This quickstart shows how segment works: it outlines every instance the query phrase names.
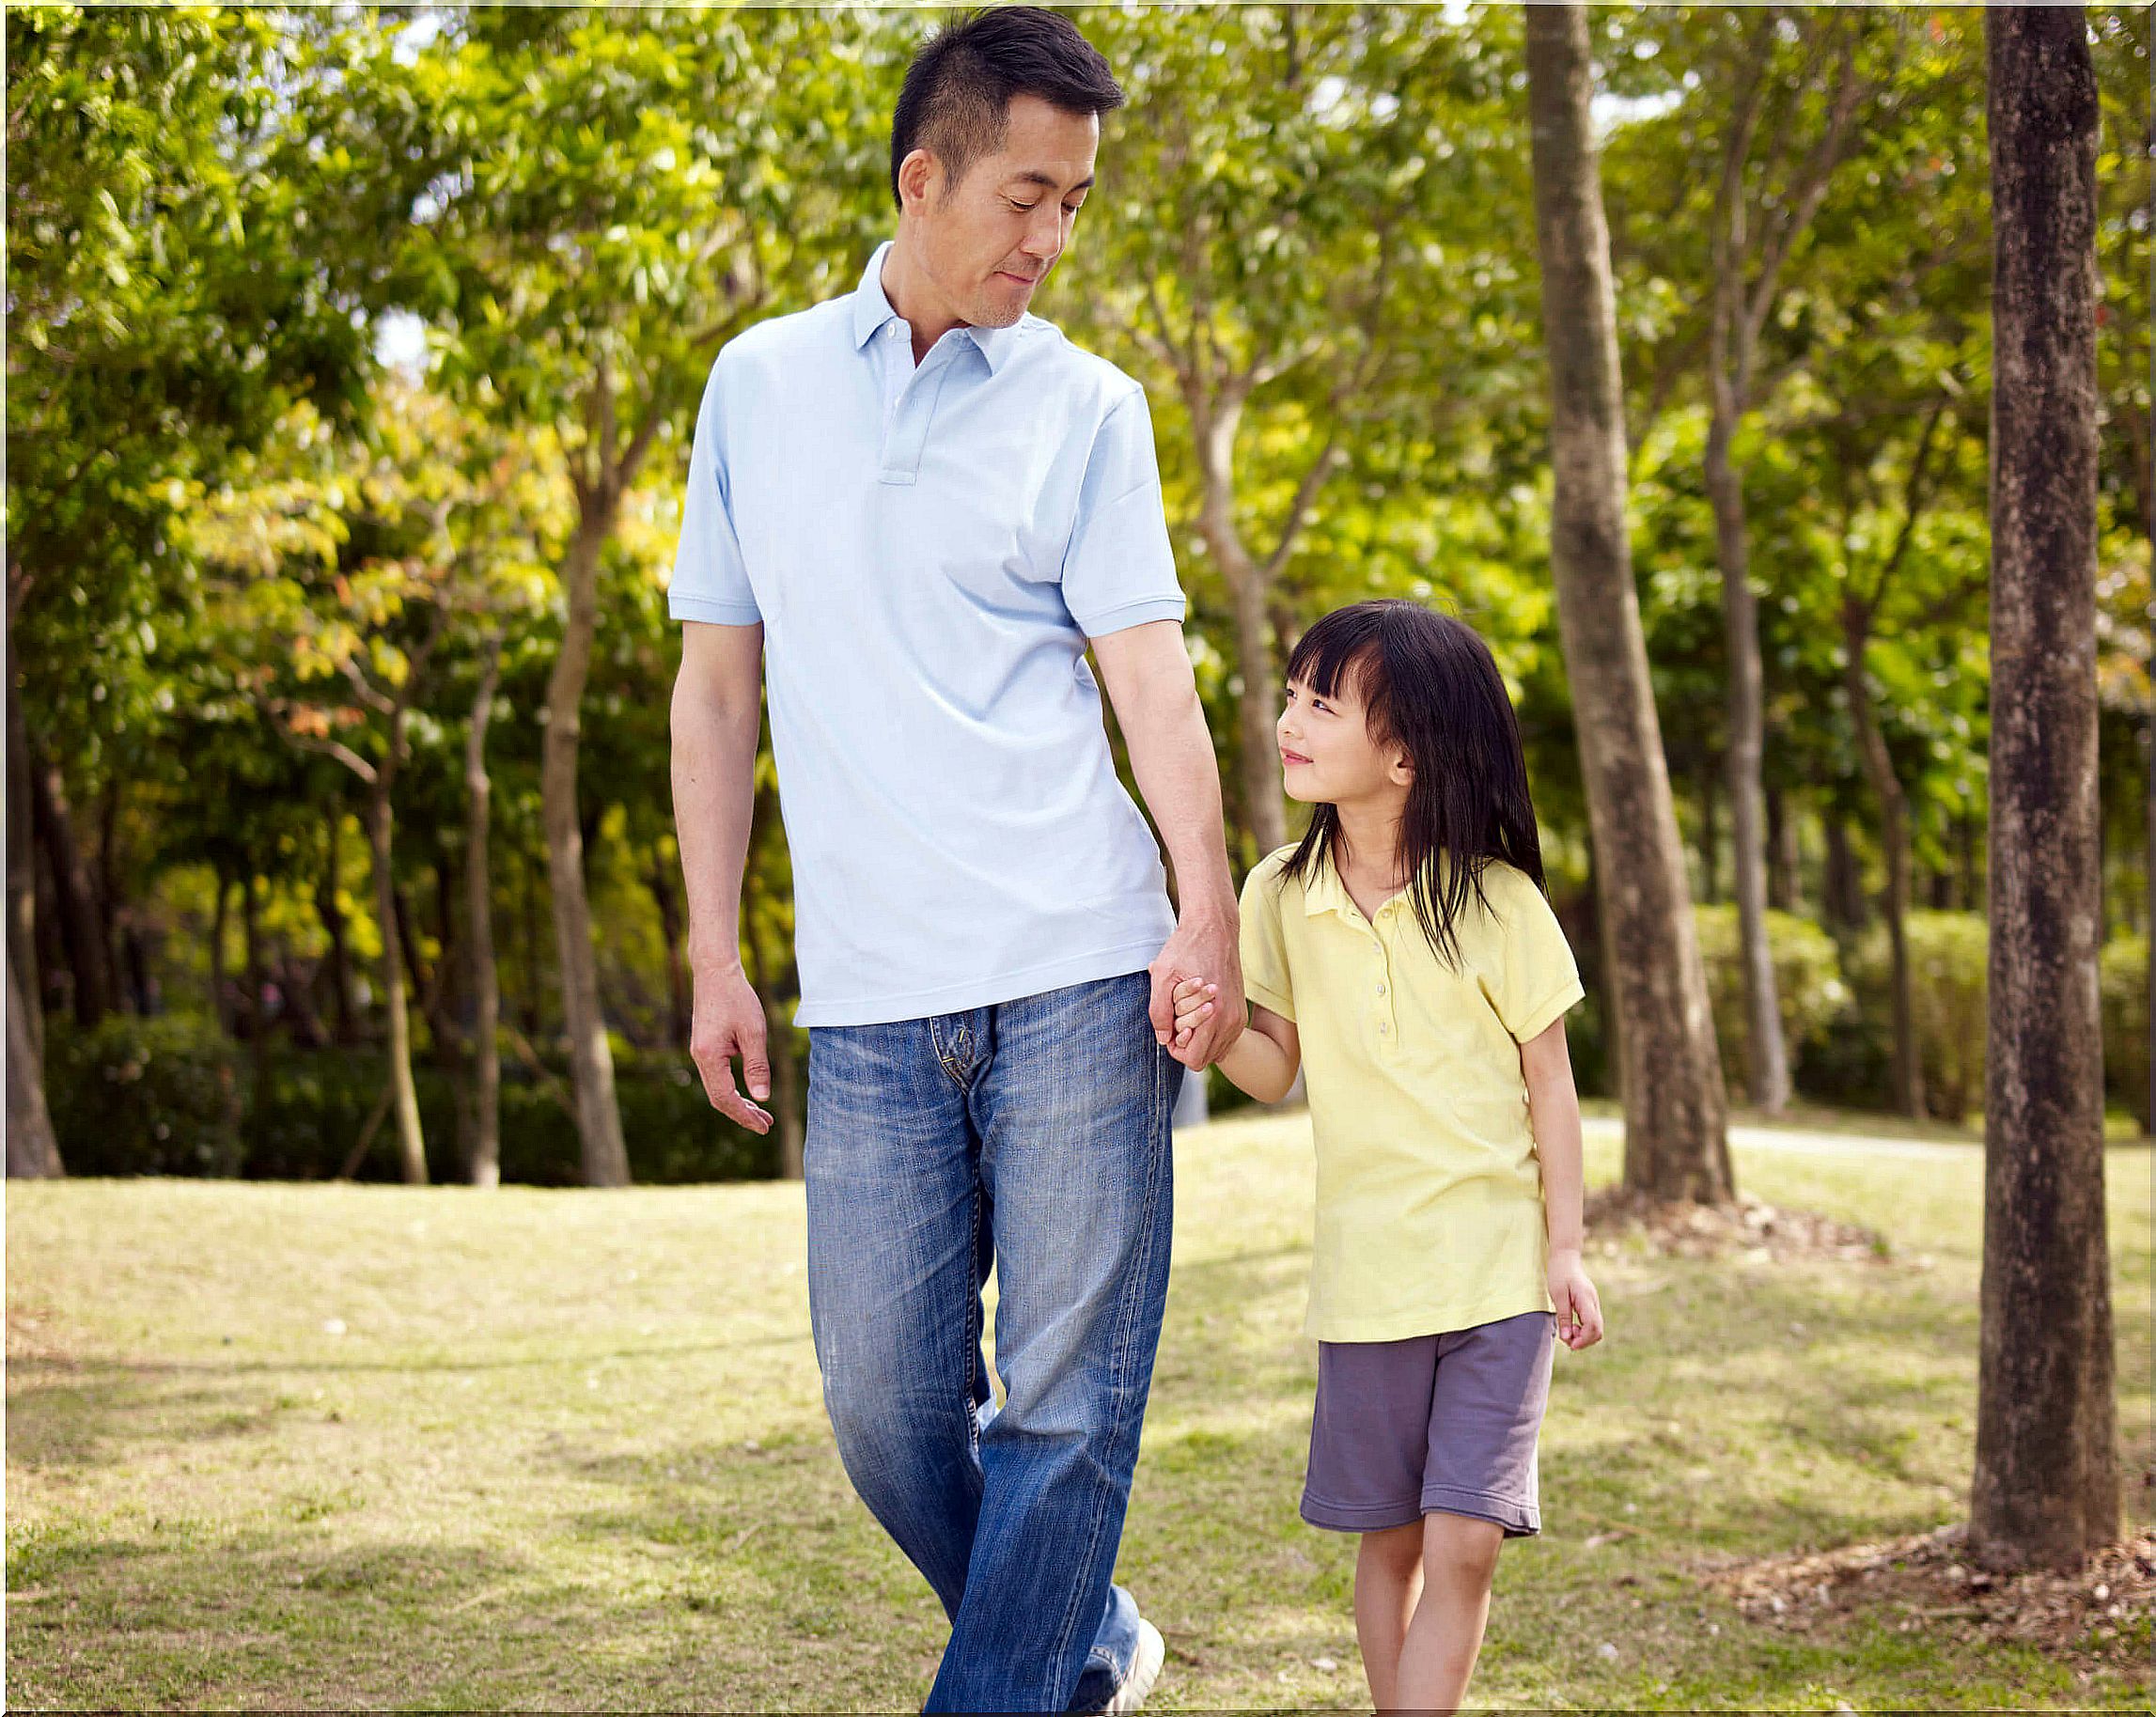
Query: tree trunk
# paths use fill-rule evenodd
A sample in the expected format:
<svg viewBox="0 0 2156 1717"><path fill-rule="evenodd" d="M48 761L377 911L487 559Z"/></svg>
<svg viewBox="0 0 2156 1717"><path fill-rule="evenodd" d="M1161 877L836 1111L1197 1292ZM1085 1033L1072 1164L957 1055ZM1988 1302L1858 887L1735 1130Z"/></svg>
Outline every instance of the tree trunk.
<svg viewBox="0 0 2156 1717"><path fill-rule="evenodd" d="M1839 809L1830 806L1822 815L1824 848L1822 906L1829 927L1840 935L1850 935L1861 930L1867 921L1862 885L1861 866L1850 840L1847 819Z"/></svg>
<svg viewBox="0 0 2156 1717"><path fill-rule="evenodd" d="M258 921L257 879L251 866L241 879L243 961L247 999L248 1036L251 1042L258 1044L267 1035L267 1005L264 993L265 984Z"/></svg>
<svg viewBox="0 0 2156 1717"><path fill-rule="evenodd" d="M294 953L286 939L280 934L275 970L283 1000L288 1032L292 1042L303 1049L319 1049L326 1042L328 1035L316 1009L312 990L315 974L311 964Z"/></svg>
<svg viewBox="0 0 2156 1717"><path fill-rule="evenodd" d="M2099 978L2101 930L2095 605L2098 439L2094 312L2098 98L2081 7L2003 7L1985 13L1994 242L1991 642L1991 817L1985 1222L1977 1424L1970 1540L1973 1556L1987 1568L2071 1567L2117 1536L2121 1522L2105 1210Z"/></svg>
<svg viewBox="0 0 2156 1717"><path fill-rule="evenodd" d="M7 855L8 917L6 944L12 981L19 979L23 1006L22 1025L29 1054L41 1068L45 1034L37 947L37 890L29 757L13 663L13 640L9 637L7 653Z"/></svg>
<svg viewBox="0 0 2156 1717"><path fill-rule="evenodd" d="M654 847L647 881L659 913L665 954L668 989L668 1045L675 1050L686 1051L693 1023L693 997L683 944L682 903L658 848Z"/></svg>
<svg viewBox="0 0 2156 1717"><path fill-rule="evenodd" d="M242 877L242 908L247 1002L250 1115L260 1116L267 1111L272 1086L270 1016L265 992L267 982L262 954L258 895L258 879L251 862Z"/></svg>
<svg viewBox="0 0 2156 1717"><path fill-rule="evenodd" d="M101 961L106 976L108 1004L116 1009L125 1007L125 990L118 955L117 929L127 911L119 894L118 823L120 787L117 774L108 776L100 796L98 820L98 844L93 898L96 909Z"/></svg>
<svg viewBox="0 0 2156 1717"><path fill-rule="evenodd" d="M226 996L227 976L225 965L228 898L232 881L220 863L214 866L214 901L210 937L210 980L213 1015L221 1030L228 1036L235 1035L234 1022Z"/></svg>
<svg viewBox="0 0 2156 1717"><path fill-rule="evenodd" d="M392 897L397 921L397 943L402 953L408 998L418 999L425 1018L425 1008L433 990L422 962L415 919L407 892L402 889L394 889Z"/></svg>
<svg viewBox="0 0 2156 1717"><path fill-rule="evenodd" d="M773 1111L779 1138L779 1172L783 1178L798 1181L804 1178L805 1122L801 1071L794 1043L790 1012L785 998L772 993L763 997L767 1024L767 1054L772 1075Z"/></svg>
<svg viewBox="0 0 2156 1717"><path fill-rule="evenodd" d="M1573 691L1612 977L1624 1024L1620 1036L1626 1116L1625 1183L1655 1196L1723 1202L1736 1190L1726 1142L1726 1102L1647 659L1624 522L1625 445L1609 247L1589 110L1592 78L1586 11L1576 4L1529 6L1525 21L1537 230L1542 266L1543 336L1551 374L1555 488L1552 547L1561 638Z"/></svg>
<svg viewBox="0 0 2156 1717"><path fill-rule="evenodd" d="M1749 583L1747 533L1742 482L1728 453L1744 403L1720 362L1713 366L1713 413L1707 442L1706 480L1714 514L1722 583L1728 682L1726 777L1730 802L1732 865L1749 1046L1747 1068L1753 1103L1770 1115L1786 1110L1790 1093L1790 1077L1779 1010L1776 980L1766 928L1766 846L1761 797L1763 759L1763 674L1758 633L1757 600ZM1717 292L1718 305L1734 296Z"/></svg>
<svg viewBox="0 0 2156 1717"><path fill-rule="evenodd" d="M150 1017L161 1011L156 982L152 975L148 948L139 919L132 911L120 931L120 956L127 988L135 1011L142 1017Z"/></svg>
<svg viewBox="0 0 2156 1717"><path fill-rule="evenodd" d="M1804 907L1797 811L1787 791L1772 787L1766 791L1769 851L1769 908L1785 913L1800 913Z"/></svg>
<svg viewBox="0 0 2156 1717"><path fill-rule="evenodd" d="M1203 484L1199 529L1227 585L1232 606L1241 692L1238 701L1239 771L1245 820L1260 857L1286 843L1286 820L1274 728L1274 690L1278 678L1273 644L1266 573L1249 551L1236 523L1234 450L1243 402L1240 395L1225 389L1216 398L1190 400Z"/></svg>
<svg viewBox="0 0 2156 1717"><path fill-rule="evenodd" d="M72 978L73 1007L78 1023L87 1028L109 1011L111 989L92 881L74 831L64 777L57 762L39 757L34 748L30 751L31 783L37 828L46 851L50 871L55 884L58 926Z"/></svg>
<svg viewBox="0 0 2156 1717"><path fill-rule="evenodd" d="M44 1094L41 1054L30 1037L34 1002L24 994L11 952L8 969L7 1022L7 1175L11 1178L54 1178L65 1174Z"/></svg>
<svg viewBox="0 0 2156 1717"><path fill-rule="evenodd" d="M1922 1069L1914 1017L1913 975L1907 942L1907 919L1911 902L1912 858L1907 801L1873 712L1865 661L1869 630L1868 618L1844 609L1844 686L1863 763L1881 809L1881 839L1887 866L1885 910L1890 946L1895 1099L1899 1113L1919 1119L1927 1114Z"/></svg>
<svg viewBox="0 0 2156 1717"><path fill-rule="evenodd" d="M332 808L326 821L326 863L316 891L317 911L329 940L328 968L332 989L336 1042L346 1047L359 1042L352 961L347 937L347 921L339 901L341 859L341 828L343 809L341 802Z"/></svg>
<svg viewBox="0 0 2156 1717"><path fill-rule="evenodd" d="M1718 870L1719 829L1718 825L1715 773L1711 753L1701 752L1699 838L1698 851L1701 873L1701 900L1708 905L1719 905Z"/></svg>
<svg viewBox="0 0 2156 1717"><path fill-rule="evenodd" d="M392 866L393 809L386 785L379 783L371 790L367 806L367 822L377 913L383 943L381 965L387 1036L392 1108L398 1134L401 1177L407 1184L426 1184L428 1174L412 1061L410 1022Z"/></svg>
<svg viewBox="0 0 2156 1717"><path fill-rule="evenodd" d="M535 874L527 855L520 854L517 928L520 970L523 982L521 997L524 1036L536 1041L541 1031L540 993L542 987L538 956L539 938L536 921L537 894Z"/></svg>
<svg viewBox="0 0 2156 1717"><path fill-rule="evenodd" d="M467 920L467 978L473 996L473 1143L468 1163L471 1185L496 1187L500 1180L499 1069L498 1038L499 983L492 921L489 852L491 782L486 760L486 738L499 680L501 639L497 634L489 637L484 676L474 701L465 751L465 780L468 801L468 830L465 874Z"/></svg>
<svg viewBox="0 0 2156 1717"><path fill-rule="evenodd" d="M583 861L584 844L578 817L577 774L581 703L597 622L596 586L601 553L614 523L611 502L592 501L581 520L563 571L569 610L562 645L549 679L542 752L542 804L563 1010L586 1184L600 1187L626 1186L631 1179L615 1089L613 1065L600 999Z"/></svg>

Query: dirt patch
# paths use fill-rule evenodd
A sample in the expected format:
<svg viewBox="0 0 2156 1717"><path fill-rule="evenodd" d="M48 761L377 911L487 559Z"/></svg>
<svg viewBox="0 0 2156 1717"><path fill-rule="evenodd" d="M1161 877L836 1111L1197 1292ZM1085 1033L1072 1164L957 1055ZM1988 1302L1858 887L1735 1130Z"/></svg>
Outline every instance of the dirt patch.
<svg viewBox="0 0 2156 1717"><path fill-rule="evenodd" d="M1732 1598L1742 1614L1755 1622L1802 1634L1831 1627L1860 1612L1885 1619L1898 1631L1986 1643L2015 1642L2038 1647L2082 1665L2147 1659L2150 1613L2156 1610L2156 1535L2142 1535L2104 1548L2078 1573L1992 1574L1967 1562L1965 1524L1954 1524L1929 1534L1721 1568L1703 1576L1704 1584Z"/></svg>
<svg viewBox="0 0 2156 1717"><path fill-rule="evenodd" d="M1652 1251L1663 1256L1712 1258L1733 1256L1755 1262L1828 1259L1885 1262L1893 1257L1889 1241L1878 1231L1814 1212L1781 1209L1747 1194L1725 1205L1659 1200L1620 1185L1598 1190L1586 1200L1586 1230L1606 1256L1617 1256L1628 1241L1644 1241Z"/></svg>

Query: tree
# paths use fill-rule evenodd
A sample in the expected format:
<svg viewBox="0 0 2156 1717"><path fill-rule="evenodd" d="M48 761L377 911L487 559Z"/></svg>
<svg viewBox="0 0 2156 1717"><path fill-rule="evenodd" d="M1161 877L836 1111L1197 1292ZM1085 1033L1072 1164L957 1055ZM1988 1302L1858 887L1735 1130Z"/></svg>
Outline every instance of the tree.
<svg viewBox="0 0 2156 1717"><path fill-rule="evenodd" d="M39 1069L40 1054L28 1034L33 1007L21 993L15 965L9 962L8 982L7 1173L11 1178L50 1178L63 1175L64 1169L47 1106Z"/></svg>
<svg viewBox="0 0 2156 1717"><path fill-rule="evenodd" d="M782 307L769 290L774 270L803 288L832 284L855 268L879 180L870 131L839 134L830 114L888 109L859 96L887 58L890 32L837 26L814 13L651 13L632 32L603 13L462 12L414 56L383 50L359 75L360 105L379 140L401 137L421 115L414 148L432 164L408 242L441 275L445 384L456 391L487 386L520 421L550 427L577 511L558 572L565 621L545 703L542 786L551 899L585 1179L591 1185L625 1185L629 1177L592 944L578 777L584 699L597 632L599 574L629 493L653 449L680 436L716 347L754 318ZM815 149L819 176L798 178L779 149ZM397 177L405 153L383 143L377 155Z"/></svg>
<svg viewBox="0 0 2156 1717"><path fill-rule="evenodd" d="M199 610L192 560L177 539L185 508L234 457L259 444L295 399L312 399L331 417L354 409L366 363L365 334L320 266L319 249L290 242L313 200L305 162L283 155L289 115L276 100L335 31L310 23L281 32L268 16L234 8L116 8L37 6L8 12L8 533L10 1009L41 1006L32 863L20 839L37 823L56 880L78 1015L93 1018L115 991L110 966L112 852L105 845L94 868L74 835L69 783L96 782L86 801L117 806L117 756L161 724L148 658ZM10 1056L10 1082L41 1083L38 1063ZM18 1041L39 1054L43 1032L27 1020Z"/></svg>
<svg viewBox="0 0 2156 1717"><path fill-rule="evenodd" d="M1769 1113L1780 1113L1790 1096L1789 1064L1766 931L1766 850L1761 775L1764 747L1763 690L1756 596L1752 590L1742 479L1731 455L1738 427L1752 400L1759 334L1774 308L1784 266L1814 215L1844 151L1865 86L1856 69L1856 46L1868 23L1808 13L1797 29L1810 70L1827 46L1835 55L1835 82L1802 164L1782 167L1796 128L1789 112L1768 115L1767 70L1788 23L1775 8L1761 8L1745 19L1746 37L1735 65L1711 233L1712 287L1709 366L1712 415L1706 451L1706 478L1714 507L1726 623L1729 735L1727 765L1753 1100ZM1773 159L1755 174L1751 158L1758 123L1772 116ZM1807 75L1789 81L1801 105L1816 81Z"/></svg>
<svg viewBox="0 0 2156 1717"><path fill-rule="evenodd" d="M1610 262L1590 115L1593 82L1586 11L1579 6L1528 6L1525 14L1536 226L1543 276L1543 337L1550 368L1552 455L1556 483L1551 551L1566 663L1570 674L1596 855L1595 870L1617 1005L1626 1125L1625 1183L1658 1197L1723 1201L1734 1196L1721 1069L1649 679L1624 519L1625 442Z"/></svg>
<svg viewBox="0 0 2156 1717"><path fill-rule="evenodd" d="M2100 885L2096 787L2095 589L2097 432L2095 290L2097 94L2081 7L2012 7L1985 14L1994 223L1992 645L1992 792L1985 1225L1977 1426L1971 1527L1972 1553L1991 1567L2070 1566L2117 1535L2120 1518L2105 1207L2099 991Z"/></svg>
<svg viewBox="0 0 2156 1717"><path fill-rule="evenodd" d="M1258 857L1287 837L1274 737L1280 654L1294 643L1298 567L1311 527L1389 422L1414 417L1425 435L1456 429L1469 401L1515 373L1517 273L1493 211L1521 195L1498 46L1412 8L1246 7L1202 16L1159 11L1088 15L1087 27L1131 93L1131 111L1103 155L1102 224L1086 228L1057 273L1067 319L1106 352L1158 379L1185 446L1164 445L1164 474L1173 489L1184 466L1196 532L1226 588L1236 694L1235 796Z"/></svg>
<svg viewBox="0 0 2156 1717"><path fill-rule="evenodd" d="M474 1000L474 1129L468 1177L474 1186L490 1187L499 1185L499 1059L496 1048L500 994L492 929L489 849L492 785L486 763L486 739L500 675L502 638L496 631L485 640L483 672L473 701L466 740L465 778L469 807L465 874L466 890L468 977Z"/></svg>

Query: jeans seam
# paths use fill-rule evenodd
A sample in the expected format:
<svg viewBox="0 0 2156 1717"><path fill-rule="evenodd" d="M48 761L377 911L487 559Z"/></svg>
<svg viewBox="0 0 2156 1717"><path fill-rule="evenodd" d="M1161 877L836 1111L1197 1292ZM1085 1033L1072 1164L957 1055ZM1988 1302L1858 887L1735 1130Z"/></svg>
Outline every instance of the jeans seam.
<svg viewBox="0 0 2156 1717"><path fill-rule="evenodd" d="M942 1069L961 1091L969 1090L968 1069L958 1063L950 1050L946 1049L935 1021L930 1019L928 1028L932 1050Z"/></svg>
<svg viewBox="0 0 2156 1717"><path fill-rule="evenodd" d="M1130 1272L1114 1344L1111 1387L1117 1400L1106 1442L1112 1449L1119 1440L1126 1408L1122 1380L1145 1288L1152 1246L1160 1154L1151 1147L1158 1138L1163 1106L1163 1070L1161 1055L1156 1049L1153 1058L1153 1093L1147 1114L1147 1170L1141 1213L1139 1250ZM1058 1662L1068 1651L1079 1619L1080 1592L1074 1589L1049 1664ZM1088 1565L1098 1549L1106 1511L1104 1499L1092 1509L1088 1537L1081 1566ZM1044 1686L1039 1699L1043 1707L1056 1696L1057 1690Z"/></svg>
<svg viewBox="0 0 2156 1717"><path fill-rule="evenodd" d="M967 1292L963 1325L967 1332L965 1361L964 1398L968 1431L969 1450L977 1463L979 1457L980 1426L978 1407L973 1393L979 1358L980 1330L978 1326L980 1304L980 1284L978 1278L978 1227L980 1217L980 1192L977 1174L974 1182L971 1203L972 1219L969 1227L974 1256L968 1273L969 1288Z"/></svg>

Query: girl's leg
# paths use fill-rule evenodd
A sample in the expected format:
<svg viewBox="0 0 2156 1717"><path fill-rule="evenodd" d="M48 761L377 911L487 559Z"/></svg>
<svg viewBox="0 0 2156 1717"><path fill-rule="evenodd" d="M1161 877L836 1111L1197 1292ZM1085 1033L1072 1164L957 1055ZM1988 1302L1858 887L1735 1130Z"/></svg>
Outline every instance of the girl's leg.
<svg viewBox="0 0 2156 1717"><path fill-rule="evenodd" d="M1401 1650L1422 1585L1423 1524L1415 1523L1362 1533L1355 1577L1354 1604L1357 1636L1375 1710L1398 1709L1397 1683Z"/></svg>
<svg viewBox="0 0 2156 1717"><path fill-rule="evenodd" d="M1503 1531L1495 1522L1434 1511L1424 1518L1422 1536L1423 1590L1404 1636L1395 1693L1400 1709L1453 1712L1464 1698L1482 1641Z"/></svg>

